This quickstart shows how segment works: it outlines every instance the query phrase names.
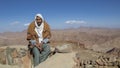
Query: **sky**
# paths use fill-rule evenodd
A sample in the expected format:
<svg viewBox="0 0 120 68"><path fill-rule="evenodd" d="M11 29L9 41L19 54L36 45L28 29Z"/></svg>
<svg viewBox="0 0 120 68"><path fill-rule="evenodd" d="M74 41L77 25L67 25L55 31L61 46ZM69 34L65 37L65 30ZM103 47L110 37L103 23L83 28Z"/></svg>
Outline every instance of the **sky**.
<svg viewBox="0 0 120 68"><path fill-rule="evenodd" d="M29 24L34 20L35 16L35 15L39 13L43 15L44 18L47 22L50 25L51 29L61 29L70 28L87 27L98 27L115 28L120 28L120 0L0 0L0 32L15 31L22 31L27 29Z"/></svg>

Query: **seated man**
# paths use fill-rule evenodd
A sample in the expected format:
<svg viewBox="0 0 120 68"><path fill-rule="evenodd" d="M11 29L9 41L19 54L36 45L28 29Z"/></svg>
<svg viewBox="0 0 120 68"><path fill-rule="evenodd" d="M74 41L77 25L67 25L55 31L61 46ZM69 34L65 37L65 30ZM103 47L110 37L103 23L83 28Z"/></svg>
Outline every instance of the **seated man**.
<svg viewBox="0 0 120 68"><path fill-rule="evenodd" d="M27 39L29 42L29 46L28 46L31 51L31 52L33 56L34 67L35 66L36 66L40 63L46 60L50 52L50 46L46 43L48 43L51 36L50 27L49 26L44 19L41 14L37 14L35 17L35 19L29 26L27 32Z"/></svg>

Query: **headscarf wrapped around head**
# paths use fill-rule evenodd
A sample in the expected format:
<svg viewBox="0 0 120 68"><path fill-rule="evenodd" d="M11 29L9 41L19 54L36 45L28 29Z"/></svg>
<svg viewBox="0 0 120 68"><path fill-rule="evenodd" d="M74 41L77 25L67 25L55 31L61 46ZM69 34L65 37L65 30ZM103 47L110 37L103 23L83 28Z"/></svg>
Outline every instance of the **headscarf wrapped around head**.
<svg viewBox="0 0 120 68"><path fill-rule="evenodd" d="M35 26L38 28L40 28L40 26L38 26L36 20L37 16L41 18L42 20L42 24L44 22L44 18L43 18L42 14L36 14L35 19Z"/></svg>

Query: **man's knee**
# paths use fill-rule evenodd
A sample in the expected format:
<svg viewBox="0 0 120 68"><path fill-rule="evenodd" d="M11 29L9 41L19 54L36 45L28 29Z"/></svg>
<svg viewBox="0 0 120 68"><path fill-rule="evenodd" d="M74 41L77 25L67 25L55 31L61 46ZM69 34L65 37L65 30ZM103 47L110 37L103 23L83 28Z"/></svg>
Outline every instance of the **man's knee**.
<svg viewBox="0 0 120 68"><path fill-rule="evenodd" d="M46 51L50 51L50 46L46 44L44 44L44 50Z"/></svg>
<svg viewBox="0 0 120 68"><path fill-rule="evenodd" d="M40 53L38 48L37 47L33 47L32 51L33 55L39 55Z"/></svg>

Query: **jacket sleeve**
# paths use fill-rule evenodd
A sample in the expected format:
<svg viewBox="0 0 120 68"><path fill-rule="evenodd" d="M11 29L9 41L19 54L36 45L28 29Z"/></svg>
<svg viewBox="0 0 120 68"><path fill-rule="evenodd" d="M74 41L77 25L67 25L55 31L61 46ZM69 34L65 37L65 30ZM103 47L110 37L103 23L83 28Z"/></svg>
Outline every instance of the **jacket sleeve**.
<svg viewBox="0 0 120 68"><path fill-rule="evenodd" d="M51 37L51 32L50 27L46 22L45 24L45 28L43 32L44 36L44 38L46 38L50 39Z"/></svg>
<svg viewBox="0 0 120 68"><path fill-rule="evenodd" d="M27 31L27 38L25 39L30 40L31 38L30 27L32 25L29 25Z"/></svg>
<svg viewBox="0 0 120 68"><path fill-rule="evenodd" d="M27 33L27 40L29 40L33 39L33 33L32 35L33 30L32 32L33 28L34 30L33 26L34 28L33 23L32 23L28 26Z"/></svg>

